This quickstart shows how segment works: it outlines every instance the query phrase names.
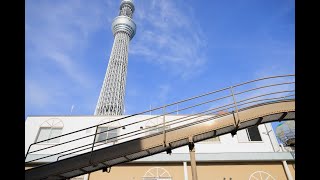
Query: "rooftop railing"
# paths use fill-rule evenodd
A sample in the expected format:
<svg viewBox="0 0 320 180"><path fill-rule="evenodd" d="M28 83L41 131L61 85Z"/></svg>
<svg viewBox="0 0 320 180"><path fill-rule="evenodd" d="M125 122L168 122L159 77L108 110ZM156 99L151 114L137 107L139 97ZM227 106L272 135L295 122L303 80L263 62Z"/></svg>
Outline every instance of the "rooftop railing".
<svg viewBox="0 0 320 180"><path fill-rule="evenodd" d="M158 107L138 113L126 116L75 131L51 138L40 141L30 144L25 157L25 163L40 162L46 159L53 158L57 161L64 157L95 151L98 147L102 148L115 143L127 141L136 138L152 135L153 132L158 134L162 132L165 139L167 129L191 126L197 123L203 122L225 116L234 113L239 120L238 112L251 107L276 101L283 101L295 99L295 75L285 75L266 77L253 80L227 87L175 102ZM133 129L130 131L98 141L97 140L97 135L113 131L127 130L128 129ZM77 135L77 133L86 131L90 129L94 129L95 133L75 138L72 137ZM60 138L61 142L57 144L49 145L43 145L43 143L56 138ZM108 130L98 132L98 127L111 127L115 122L121 126L109 128ZM158 121L154 125L143 127L138 124L152 121L154 120ZM160 115L152 115L147 118L139 119L133 122L133 118L137 119L138 115L148 115L151 113ZM92 138L84 141L89 142L85 144L79 143L76 146L70 145L74 142L83 140L87 138ZM26 161L28 156L32 154L34 155L45 154L43 156ZM179 111L179 115L168 121L168 116L178 114ZM47 147L38 147L31 151L32 147L42 145ZM55 153L42 153L50 149ZM61 141L65 138L70 140ZM63 147L60 150L56 147ZM159 127L162 130L159 132ZM114 142L112 143L105 143L107 142Z"/></svg>

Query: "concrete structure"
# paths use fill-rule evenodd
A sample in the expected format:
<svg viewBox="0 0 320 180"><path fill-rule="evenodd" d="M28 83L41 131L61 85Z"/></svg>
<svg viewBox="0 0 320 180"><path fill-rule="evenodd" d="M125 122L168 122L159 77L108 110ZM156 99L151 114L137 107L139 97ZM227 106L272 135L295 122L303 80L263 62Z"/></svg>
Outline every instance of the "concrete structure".
<svg viewBox="0 0 320 180"><path fill-rule="evenodd" d="M285 168L290 170L291 176L294 176L294 158L290 152L283 152L277 143L275 135L270 124L262 124L257 127L258 131L241 130L235 135L227 134L216 138L212 138L195 144L198 176L199 179L250 179L259 178L261 174L262 179L286 179L286 175ZM104 179L140 179L144 180L159 179L192 179L190 165L190 160L188 147L184 146L173 150L171 154L162 153L117 166L113 166L110 173L98 171L79 177L72 179L91 179L95 180ZM27 118L26 123L25 150L27 151L30 144L43 139L43 135L47 135L47 138L54 136L71 132L84 128L111 121L124 116L36 116L32 116ZM54 153L93 142L94 137L90 137L71 144L66 144L56 148L45 150L28 155L26 161L46 155ZM121 135L131 131L133 129L146 128L162 122L161 117L149 121L135 124L131 127L121 128L112 134L106 134L105 138L117 135ZM72 137L62 137L50 142L45 142L34 146L30 151L46 147L72 139ZM57 161L58 155L37 161L29 166L32 167L44 163ZM141 115L130 118L130 122L137 122L142 119L155 117L155 115ZM128 139L103 142L103 147L114 145L129 140ZM79 137L95 133L95 129L93 128L73 135ZM170 115L165 118L169 122L174 119L183 117L183 115ZM118 122L109 124L109 127L120 127L124 125ZM150 132L145 132L142 136L157 132L157 129ZM71 155L59 157L61 159L76 155L76 153ZM250 134L250 132L258 132L258 134ZM281 162L285 161L287 167ZM77 152L80 154L87 151ZM44 134L44 130L49 131Z"/></svg>
<svg viewBox="0 0 320 180"><path fill-rule="evenodd" d="M136 30L136 26L132 18L134 10L134 6L133 1L129 0L124 0L121 2L119 15L114 19L112 25L112 31L115 38L114 41L109 61L105 77L102 86L99 97L94 114L97 115L122 115L124 110L124 99L125 93L126 79L128 60L128 55L129 41L134 37Z"/></svg>

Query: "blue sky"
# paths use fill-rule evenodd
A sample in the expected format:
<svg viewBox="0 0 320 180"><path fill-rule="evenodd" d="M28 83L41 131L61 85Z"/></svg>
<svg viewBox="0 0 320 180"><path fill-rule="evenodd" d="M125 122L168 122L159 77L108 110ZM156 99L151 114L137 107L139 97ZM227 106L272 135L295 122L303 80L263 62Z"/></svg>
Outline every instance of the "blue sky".
<svg viewBox="0 0 320 180"><path fill-rule="evenodd" d="M150 106L154 107L225 87L238 83L266 76L295 73L295 2L291 0L247 0L235 1L201 0L197 1L187 0L136 0L134 18L137 25L137 31L129 46L129 59L125 103L125 115L147 110ZM111 21L118 15L120 0L97 0L93 1L79 0L59 0L53 1L27 0L26 5L26 16L25 31L26 35L25 48L26 73L25 78L25 117L32 115L69 115L73 106L72 115L93 115L106 69L113 42L113 36L111 30Z"/></svg>

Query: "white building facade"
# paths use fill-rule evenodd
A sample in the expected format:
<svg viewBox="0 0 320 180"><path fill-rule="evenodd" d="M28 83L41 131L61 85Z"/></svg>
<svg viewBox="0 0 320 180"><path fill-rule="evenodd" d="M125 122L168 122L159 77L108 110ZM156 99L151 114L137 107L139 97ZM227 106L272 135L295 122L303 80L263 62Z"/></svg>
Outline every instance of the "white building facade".
<svg viewBox="0 0 320 180"><path fill-rule="evenodd" d="M61 159L91 151L92 144L95 138L95 145L94 150L148 135L153 133L162 132L163 126L150 130L150 128L160 124L165 120L167 129L173 128L187 122L183 122L171 126L170 123L184 117L184 115L169 115L164 117L153 115L138 115L118 121L113 121L126 116L31 116L26 119L25 124L25 152L27 153L26 162L34 160L38 158L44 158L29 163L26 168L32 167L42 164L53 162ZM258 175L264 176L269 179L283 179L287 178L285 168L290 169L291 176L294 176L294 158L290 152L283 152L278 143L274 132L270 123L238 131L236 135L227 134L200 142L195 144L198 175L199 179L239 179L239 177L247 179L253 179ZM113 167L110 173L98 171L76 178L79 179L142 179L146 180L155 179L192 179L190 167L190 159L188 146L185 146L172 150L172 154L162 153L140 159L121 165ZM80 130L85 128L89 128L79 132L46 141L46 139ZM129 134L138 129L146 132L138 134ZM101 132L109 129L110 131L94 136L95 132ZM63 144L63 143L78 138L83 138L76 141ZM44 141L31 146L29 145L40 141ZM283 160L288 162L284 168ZM96 124L102 124L97 130ZM127 170L128 174L120 173ZM49 148L44 150L36 151L44 148ZM87 144L89 146L82 147Z"/></svg>

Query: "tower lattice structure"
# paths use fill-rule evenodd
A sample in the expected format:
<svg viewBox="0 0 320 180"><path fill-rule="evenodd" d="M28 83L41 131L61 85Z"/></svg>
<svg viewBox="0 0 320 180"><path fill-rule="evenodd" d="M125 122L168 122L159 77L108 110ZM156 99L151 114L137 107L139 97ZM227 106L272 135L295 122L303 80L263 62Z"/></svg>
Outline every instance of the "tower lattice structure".
<svg viewBox="0 0 320 180"><path fill-rule="evenodd" d="M130 40L134 37L136 30L136 25L132 18L134 10L134 5L132 0L122 0L120 6L120 10L119 14L113 21L112 26L112 30L114 37L114 41L108 65L107 69L99 97L94 114L95 115L122 115L124 110L124 103L126 80L128 61L128 49Z"/></svg>

